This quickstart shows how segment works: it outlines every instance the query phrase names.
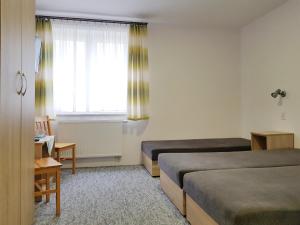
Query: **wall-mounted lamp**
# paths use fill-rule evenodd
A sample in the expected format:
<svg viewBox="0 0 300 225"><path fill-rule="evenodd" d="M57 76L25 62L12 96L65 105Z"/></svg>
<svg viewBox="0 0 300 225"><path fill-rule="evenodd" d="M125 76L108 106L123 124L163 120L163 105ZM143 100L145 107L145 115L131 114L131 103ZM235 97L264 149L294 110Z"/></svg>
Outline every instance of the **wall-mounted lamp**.
<svg viewBox="0 0 300 225"><path fill-rule="evenodd" d="M286 97L286 91L280 90L282 89L277 89L275 92L271 93L271 95L273 98L277 98L278 96L282 97Z"/></svg>

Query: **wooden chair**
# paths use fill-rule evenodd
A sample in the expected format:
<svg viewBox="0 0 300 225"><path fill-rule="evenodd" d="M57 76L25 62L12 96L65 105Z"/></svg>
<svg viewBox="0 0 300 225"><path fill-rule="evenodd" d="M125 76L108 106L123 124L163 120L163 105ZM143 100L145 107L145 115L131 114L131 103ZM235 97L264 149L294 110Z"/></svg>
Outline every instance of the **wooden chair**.
<svg viewBox="0 0 300 225"><path fill-rule="evenodd" d="M46 194L46 202L48 203L50 200L50 194L55 192L56 196L56 215L59 216L61 212L60 207L60 167L63 165L50 157L47 158L35 159L35 177L38 177L38 179L35 179L35 194L34 192L35 197L41 197ZM50 176L51 176L54 175L55 177L55 189L51 189L50 184Z"/></svg>
<svg viewBox="0 0 300 225"><path fill-rule="evenodd" d="M55 141L55 146L56 160L59 162L66 160L72 160L72 173L75 174L76 162L76 144L74 143L56 143ZM52 132L49 116L45 116L41 117L36 117L35 120L35 133L38 134L53 135ZM72 157L61 157L61 153L65 151L72 151Z"/></svg>

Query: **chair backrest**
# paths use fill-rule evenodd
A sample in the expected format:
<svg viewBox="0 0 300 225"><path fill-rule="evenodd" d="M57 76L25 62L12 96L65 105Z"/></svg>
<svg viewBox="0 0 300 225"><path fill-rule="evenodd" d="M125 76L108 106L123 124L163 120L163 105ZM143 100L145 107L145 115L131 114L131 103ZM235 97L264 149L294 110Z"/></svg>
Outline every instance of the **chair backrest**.
<svg viewBox="0 0 300 225"><path fill-rule="evenodd" d="M50 125L50 121L49 116L44 116L40 117L36 117L35 120L35 133L36 135L43 134L48 135L52 135L52 131Z"/></svg>

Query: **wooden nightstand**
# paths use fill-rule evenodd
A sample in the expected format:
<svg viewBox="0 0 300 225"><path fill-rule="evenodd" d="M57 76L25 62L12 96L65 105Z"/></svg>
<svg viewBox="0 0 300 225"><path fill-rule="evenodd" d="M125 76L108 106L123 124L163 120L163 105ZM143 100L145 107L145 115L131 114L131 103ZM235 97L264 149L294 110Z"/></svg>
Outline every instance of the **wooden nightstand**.
<svg viewBox="0 0 300 225"><path fill-rule="evenodd" d="M251 135L251 142L252 150L265 150L284 149L293 149L294 147L294 135L293 133L283 132L269 131L265 131L267 132L252 132Z"/></svg>

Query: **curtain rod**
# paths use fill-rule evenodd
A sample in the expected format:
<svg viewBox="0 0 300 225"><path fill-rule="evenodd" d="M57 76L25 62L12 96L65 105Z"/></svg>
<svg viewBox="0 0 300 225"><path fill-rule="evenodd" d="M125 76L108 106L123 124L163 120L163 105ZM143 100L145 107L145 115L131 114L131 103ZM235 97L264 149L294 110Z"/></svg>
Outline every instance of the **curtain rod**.
<svg viewBox="0 0 300 225"><path fill-rule="evenodd" d="M96 19L80 18L66 17L54 16L50 16L36 15L36 18L51 19L69 20L79 21L94 22L110 23L127 24L143 25L147 25L149 23L141 22L135 22L127 21L109 20Z"/></svg>

